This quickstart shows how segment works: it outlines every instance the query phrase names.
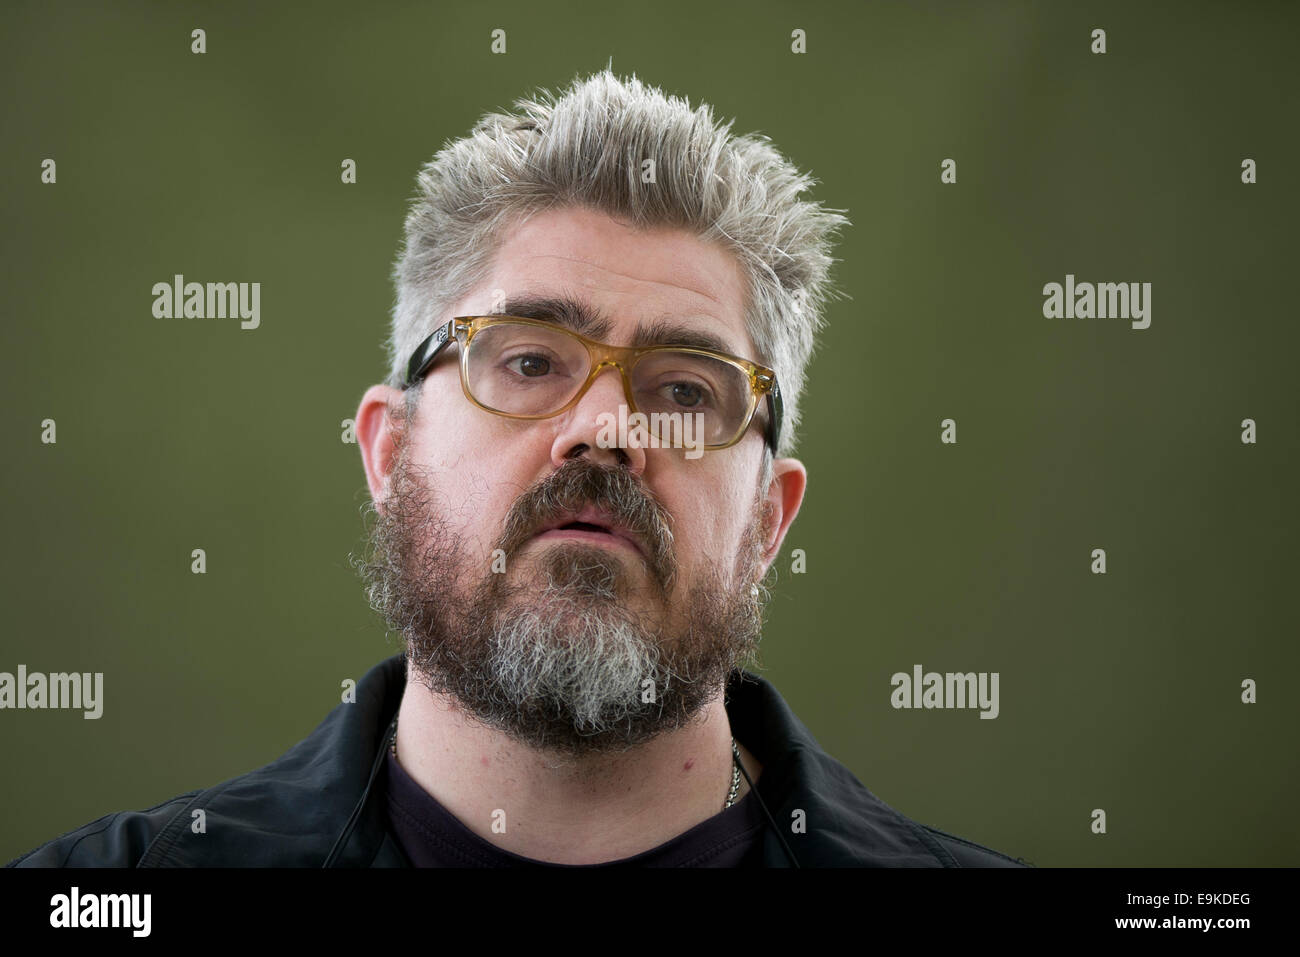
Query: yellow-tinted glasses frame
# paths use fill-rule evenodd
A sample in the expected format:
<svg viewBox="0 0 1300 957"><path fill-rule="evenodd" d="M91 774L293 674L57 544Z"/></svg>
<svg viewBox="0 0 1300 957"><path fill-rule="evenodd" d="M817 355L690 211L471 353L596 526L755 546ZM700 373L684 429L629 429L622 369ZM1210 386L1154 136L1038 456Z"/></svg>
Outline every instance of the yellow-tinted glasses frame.
<svg viewBox="0 0 1300 957"><path fill-rule="evenodd" d="M657 352L672 351L703 355L731 365L745 374L750 384L749 404L743 421L735 433L727 442L702 446L709 450L723 449L737 444L750 426L760 397L766 397L769 407L766 441L774 456L777 452L782 416L782 401L775 371L743 358L702 348L659 345L643 347L618 347L590 339L554 322L511 316L464 316L453 318L437 329L421 343L411 356L403 389L412 387L426 375L439 355L454 340L461 346L460 377L464 394L473 404L485 411L510 418L529 420L550 418L569 410L581 400L597 377L609 366L615 366L620 374L629 409L638 412L630 384L629 373L641 356ZM534 325L565 334L582 343L590 355L590 371L586 380L571 400L555 411L540 416L508 413L486 406L475 398L469 386L468 357L474 335L483 328L504 323Z"/></svg>

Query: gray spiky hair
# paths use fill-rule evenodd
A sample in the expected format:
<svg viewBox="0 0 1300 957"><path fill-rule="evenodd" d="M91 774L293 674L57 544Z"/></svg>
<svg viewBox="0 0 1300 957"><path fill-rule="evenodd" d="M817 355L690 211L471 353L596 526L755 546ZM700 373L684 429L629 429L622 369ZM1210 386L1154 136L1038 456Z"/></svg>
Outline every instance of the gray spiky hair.
<svg viewBox="0 0 1300 957"><path fill-rule="evenodd" d="M452 307L489 276L496 251L511 227L536 212L556 207L588 207L643 227L682 227L703 240L717 242L737 255L747 285L746 323L759 355L751 357L776 369L785 411L779 455L794 449L806 369L823 317L823 306L837 295L829 280L832 234L849 221L837 211L797 198L818 181L789 164L762 134L731 135L732 122L717 124L707 103L693 110L688 101L605 70L575 83L558 97L544 90L515 102L517 113L488 113L466 137L447 143L418 174L419 192L405 220L405 241L393 271L397 295L387 347L390 364L389 386L401 387L411 353ZM654 160L655 183L642 182L643 160Z"/></svg>

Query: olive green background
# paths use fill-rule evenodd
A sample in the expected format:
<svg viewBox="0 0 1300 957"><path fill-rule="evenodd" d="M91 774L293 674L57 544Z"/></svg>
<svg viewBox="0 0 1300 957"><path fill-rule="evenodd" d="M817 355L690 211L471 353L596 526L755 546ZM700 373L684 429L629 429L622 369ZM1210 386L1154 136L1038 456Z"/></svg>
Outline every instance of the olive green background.
<svg viewBox="0 0 1300 957"><path fill-rule="evenodd" d="M740 132L760 131L821 182L811 197L849 214L835 275L842 291L811 369L800 455L811 473L807 499L784 548L764 645L765 672L820 741L883 800L912 818L1044 866L1297 864L1296 359L1297 8L1291 3L756 3L532 4L11 4L0 14L4 314L0 329L4 617L0 671L103 671L106 706L98 722L73 711L0 711L0 861L111 811L141 808L268 763L306 735L339 699L341 682L396 651L346 560L360 546L365 486L357 447L339 439L365 388L383 376L392 264L418 167L486 112L606 66L712 106ZM919 663L927 670L999 672L1001 714L892 709L890 675ZM262 324L153 318L151 285L179 273L194 281L262 282ZM1070 273L1082 281L1152 282L1152 324L1043 318L1041 287ZM489 53L492 29L507 30L508 54ZM1257 160L1259 183L1241 184L1242 158ZM958 184L940 184L940 162L957 160ZM207 549L207 575L189 572L194 547ZM1240 702L1242 679L1258 680L1258 704ZM1090 53L1092 28L1107 30L1108 53ZM1239 441L1245 417L1258 421L1258 445ZM952 417L959 443L940 444L940 420ZM358 161L358 183L339 182L344 157ZM57 420L57 445L40 443L42 419ZM189 52L194 27L207 30L207 54ZM57 160L57 185L39 182L45 157ZM1095 547L1107 549L1107 574L1089 572ZM808 53L790 53L792 29L807 31ZM1107 834L1090 832L1092 809L1107 810ZM806 551L807 573L790 574L791 549Z"/></svg>

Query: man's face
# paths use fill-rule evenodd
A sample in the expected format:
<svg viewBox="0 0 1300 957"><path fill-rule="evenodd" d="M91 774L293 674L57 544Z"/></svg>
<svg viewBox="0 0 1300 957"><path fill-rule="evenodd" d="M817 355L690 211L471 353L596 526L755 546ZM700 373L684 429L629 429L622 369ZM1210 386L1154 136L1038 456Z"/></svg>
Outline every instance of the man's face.
<svg viewBox="0 0 1300 957"><path fill-rule="evenodd" d="M363 569L376 607L407 638L410 664L431 690L449 694L470 714L532 745L574 754L625 747L686 722L714 697L727 673L756 650L761 622L760 582L802 497L803 471L794 460L778 460L772 489L759 488L765 442L757 421L736 445L691 458L683 448L600 448L605 419L626 402L618 370L605 369L573 409L545 420L515 420L483 411L465 398L458 374L459 345L452 345L426 376L413 421L382 414L405 399L381 386L369 391L357 416L367 471L378 514L371 536L372 558ZM712 334L729 353L759 359L745 328L743 274L733 254L676 229L639 232L589 209L562 209L538 214L506 235L488 280L456 306L449 315L487 314L522 296L578 299L606 323L588 335L614 345L629 345L652 330L657 341L674 342L682 331Z"/></svg>

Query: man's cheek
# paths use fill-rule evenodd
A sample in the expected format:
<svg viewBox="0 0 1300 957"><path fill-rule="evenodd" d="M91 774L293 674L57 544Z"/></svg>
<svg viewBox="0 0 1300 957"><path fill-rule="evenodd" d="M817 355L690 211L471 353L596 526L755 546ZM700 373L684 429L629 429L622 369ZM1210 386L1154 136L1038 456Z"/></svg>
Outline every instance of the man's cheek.
<svg viewBox="0 0 1300 957"><path fill-rule="evenodd" d="M466 495L464 513L468 526L465 537L470 543L469 551L475 566L474 571L479 575L490 573L503 574L507 571L507 563L518 561L526 546L516 548L513 554L507 555L500 547L505 530L506 517L514 503L513 499L502 500L492 499L481 493ZM481 483L477 487L482 490L486 483Z"/></svg>

